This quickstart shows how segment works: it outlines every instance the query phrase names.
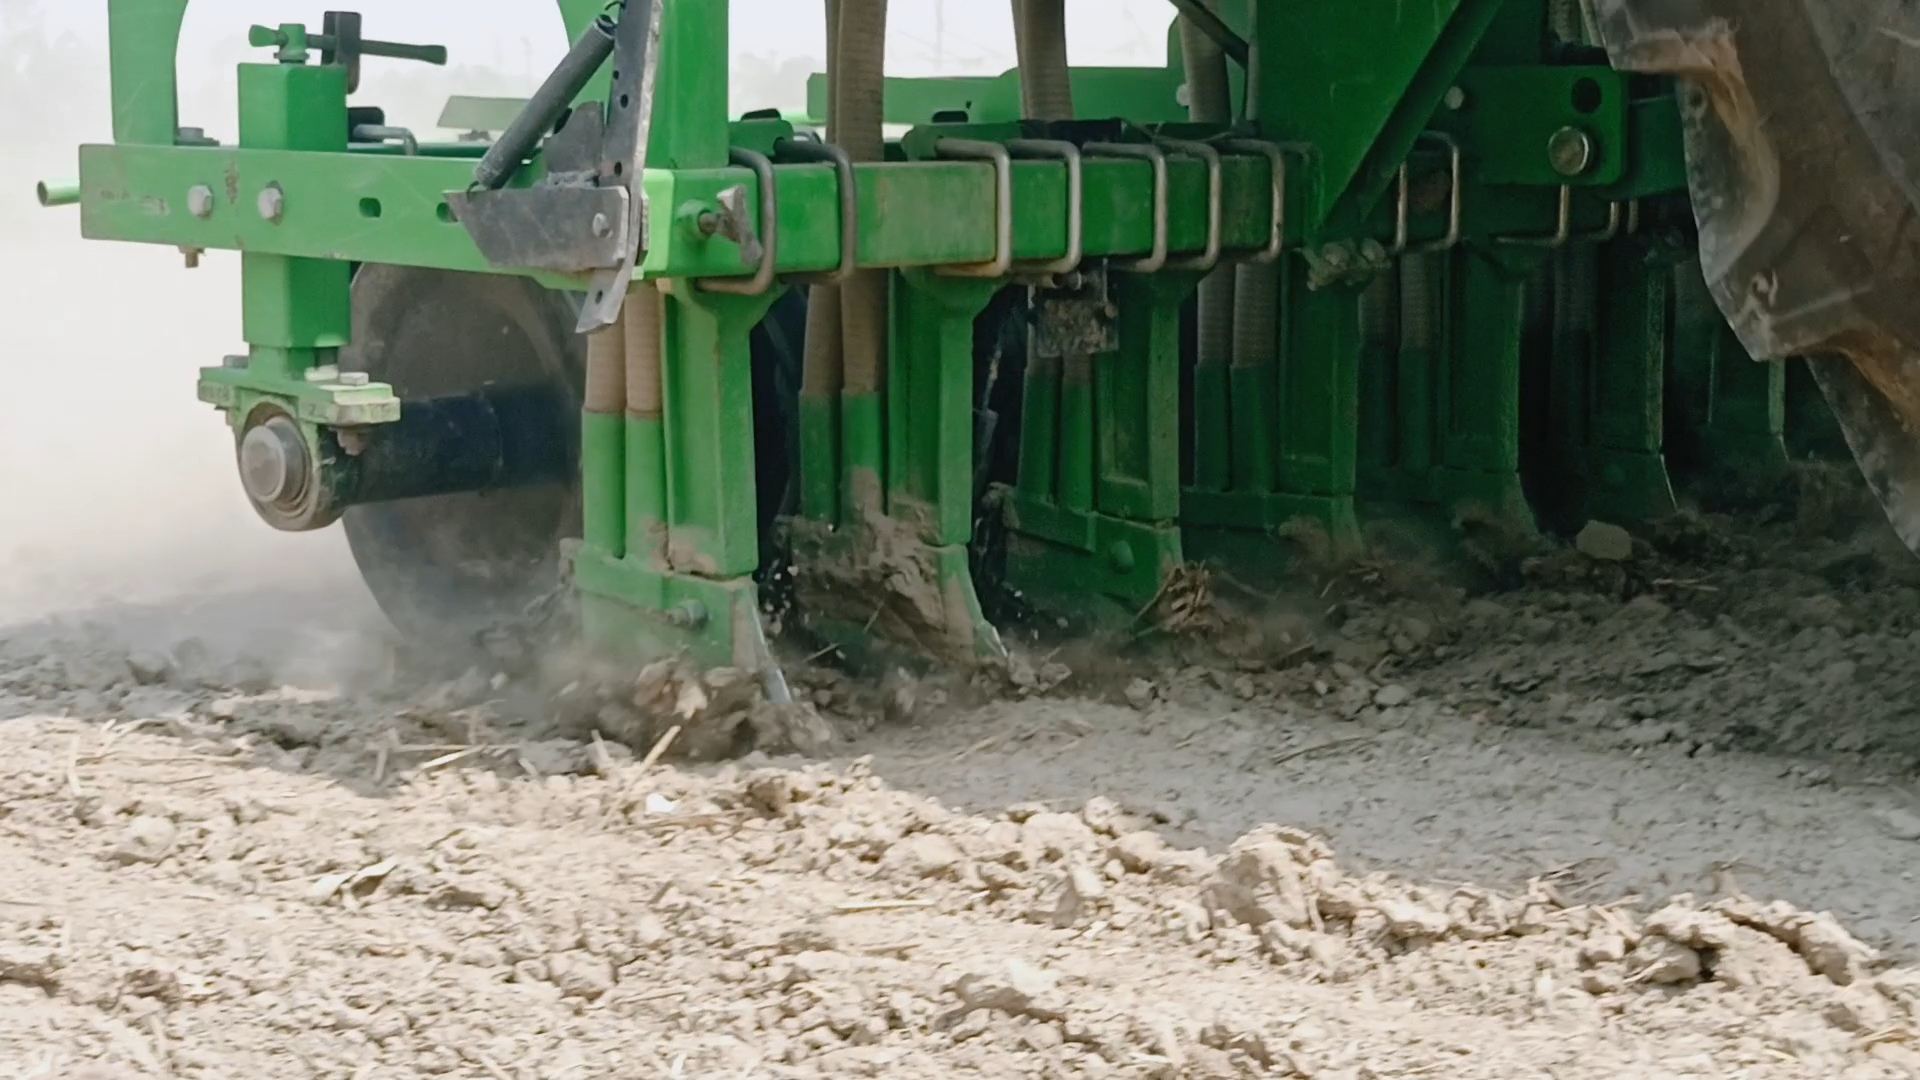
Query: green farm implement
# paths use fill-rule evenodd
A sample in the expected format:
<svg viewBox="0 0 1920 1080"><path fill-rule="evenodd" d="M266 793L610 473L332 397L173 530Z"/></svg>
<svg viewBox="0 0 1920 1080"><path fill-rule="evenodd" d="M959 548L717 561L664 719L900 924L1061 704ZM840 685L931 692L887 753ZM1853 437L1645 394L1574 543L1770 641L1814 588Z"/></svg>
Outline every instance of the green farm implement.
<svg viewBox="0 0 1920 1080"><path fill-rule="evenodd" d="M370 587L398 626L422 637L461 639L568 585L589 642L616 655L682 654L779 678L773 629L842 648L961 664L1000 654L1006 612L1131 618L1203 563L1283 575L1298 544L1351 551L1374 523L1494 521L1524 533L1660 518L1694 476L1780 476L1791 460L1790 417L1832 415L1903 538L1920 544L1920 404L1916 128L1920 128L1920 15L1862 0L1174 0L1164 67L1075 68L1060 0L1013 0L1020 67L995 79L891 79L882 70L887 0L827 0L829 58L804 117L729 109L727 0L558 0L572 49L530 100L456 99L439 143L396 125L356 92L364 63L445 62L445 49L368 39L356 13L252 29L260 60L238 67L239 130L226 142L184 125L176 104L176 49L187 0L109 0L114 141L80 148L78 183L42 185L43 203L78 203L86 237L241 253L246 351L200 372L199 397L227 416L246 495L276 529L344 527Z"/></svg>

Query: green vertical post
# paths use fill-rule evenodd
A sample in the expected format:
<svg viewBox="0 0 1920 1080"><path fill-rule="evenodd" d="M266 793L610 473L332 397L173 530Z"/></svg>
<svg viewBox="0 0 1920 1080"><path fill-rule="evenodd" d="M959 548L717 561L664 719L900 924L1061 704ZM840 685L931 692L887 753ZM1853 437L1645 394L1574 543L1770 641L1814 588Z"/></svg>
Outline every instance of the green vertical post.
<svg viewBox="0 0 1920 1080"><path fill-rule="evenodd" d="M888 387L888 509L892 516L915 524L925 541L934 545L964 545L971 539L973 504L973 322L996 293L999 282L941 277L917 268L896 275L891 316L891 366Z"/></svg>
<svg viewBox="0 0 1920 1080"><path fill-rule="evenodd" d="M1532 529L1532 516L1526 504L1519 476L1520 371L1523 351L1524 305L1528 274L1539 267L1539 253L1499 253L1460 248L1451 253L1452 304L1447 354L1437 389L1438 416L1437 495L1446 504L1476 503L1518 527Z"/></svg>
<svg viewBox="0 0 1920 1080"><path fill-rule="evenodd" d="M1349 285L1331 285L1315 290L1306 286L1307 269L1304 260L1290 259L1285 274L1286 300L1282 355L1279 374L1278 489L1286 494L1306 497L1337 547L1347 547L1358 541L1358 527L1352 506L1356 488L1359 415L1359 370L1362 348L1359 313L1359 289Z"/></svg>
<svg viewBox="0 0 1920 1080"><path fill-rule="evenodd" d="M624 411L624 508L627 556L640 565L664 568L670 563L667 558L669 494L665 403L667 299L656 285L645 282L631 291L622 315L627 391Z"/></svg>
<svg viewBox="0 0 1920 1080"><path fill-rule="evenodd" d="M772 303L770 297L736 297L681 288L668 298L665 316L664 416L666 449L667 561L677 571L712 577L744 576L753 572L759 560L755 484L750 332ZM642 477L629 477L629 498L644 504L650 498Z"/></svg>
<svg viewBox="0 0 1920 1080"><path fill-rule="evenodd" d="M1755 362L1729 326L1722 323L1712 340L1712 376L1709 424L1717 449L1729 459L1729 465L1741 469L1752 469L1785 458L1783 438L1786 412L1786 364Z"/></svg>
<svg viewBox="0 0 1920 1080"><path fill-rule="evenodd" d="M1669 514L1677 508L1664 457L1664 379L1669 360L1668 324L1672 305L1671 268L1652 262L1645 246L1630 240L1603 245L1599 251L1598 295L1603 298L1592 372L1588 481L1588 499L1592 514L1617 520L1649 520Z"/></svg>
<svg viewBox="0 0 1920 1080"><path fill-rule="evenodd" d="M943 277L923 268L893 274L889 323L889 373L885 390L887 516L909 528L920 546L918 557L909 556L898 539L879 541L891 562L884 570L893 578L916 566L932 577L892 599L896 606L905 600L921 624L909 633L932 633L937 640L916 642L921 648L957 662L1005 654L998 633L983 614L972 579L968 544L972 536L974 501L973 323L1001 286L999 281ZM850 542L874 544L877 534L855 529Z"/></svg>
<svg viewBox="0 0 1920 1080"><path fill-rule="evenodd" d="M1234 491L1259 496L1275 491L1277 461L1274 437L1278 402L1279 326L1283 287L1279 266L1250 264L1236 269L1236 319L1232 361L1228 373L1231 395L1223 415L1204 415L1196 410L1195 423L1218 422L1229 429L1232 443L1229 484ZM1261 317L1263 311L1274 315L1270 321Z"/></svg>
<svg viewBox="0 0 1920 1080"><path fill-rule="evenodd" d="M1117 351L1088 357L1087 416L1077 405L1057 429L1058 463L1063 471L1057 496L1028 481L1024 454L1022 483L1007 498L1008 545L1007 583L1025 595L1043 599L1053 610L1074 611L1118 600L1132 613L1153 599L1183 559L1178 519L1181 509L1179 469L1180 308L1198 283L1198 274L1182 272L1145 275L1115 273L1109 282L1119 315ZM1056 418L1044 411L1029 418L1023 437ZM1035 411L1035 381L1029 379L1024 410ZM1053 371L1078 363L1072 357ZM1076 473L1072 484L1065 475L1069 467Z"/></svg>
<svg viewBox="0 0 1920 1080"><path fill-rule="evenodd" d="M1042 357L1030 347L1028 361L1024 376L1017 478L1017 488L1021 494L1032 499L1050 503L1057 498L1061 415L1061 363L1057 357Z"/></svg>
<svg viewBox="0 0 1920 1080"><path fill-rule="evenodd" d="M177 75L177 51L188 0L108 0L108 37L114 141L119 144L174 145L178 126Z"/></svg>
<svg viewBox="0 0 1920 1080"><path fill-rule="evenodd" d="M318 363L319 350L335 350L347 343L350 332L350 264L340 261L242 253L243 333L253 350L248 367L256 374L296 380ZM242 145L250 149L340 152L346 149L346 81L343 67L280 64L242 64L238 72L240 104L239 132ZM302 208L278 194L274 176L247 176L236 178L216 194L216 213L263 216L296 228Z"/></svg>
<svg viewBox="0 0 1920 1080"><path fill-rule="evenodd" d="M839 490L841 473L840 460L841 431L838 395L815 395L802 390L798 400L800 492L800 514L806 519L828 523L838 522L840 518Z"/></svg>
<svg viewBox="0 0 1920 1080"><path fill-rule="evenodd" d="M1182 304L1198 285L1199 276L1186 272L1165 272L1152 275L1118 274L1114 285L1119 313L1119 351L1094 361L1097 414L1093 422L1097 451L1089 470L1098 476L1097 506L1100 513L1147 521L1170 521L1179 514L1179 405L1180 313Z"/></svg>
<svg viewBox="0 0 1920 1080"><path fill-rule="evenodd" d="M629 557L615 559L584 549L573 565L588 639L615 652L644 655L686 648L700 661L768 672L772 668L751 576L758 564L750 335L776 294L748 297L704 291L692 280L654 282L661 300L660 413L626 414L624 478ZM728 3L724 0L660 0L661 31L648 158L649 169L708 169L728 167ZM561 11L572 22L584 17L585 8L566 4ZM649 291L637 286L627 305L652 299Z"/></svg>
<svg viewBox="0 0 1920 1080"><path fill-rule="evenodd" d="M1398 465L1409 476L1423 483L1433 463L1435 399L1435 369L1440 357L1439 344L1447 338L1447 298L1451 287L1444 255L1420 254L1405 257L1401 265L1401 338L1396 363L1396 421Z"/></svg>
<svg viewBox="0 0 1920 1080"><path fill-rule="evenodd" d="M1788 463L1787 362L1757 363L1750 358L1713 301L1696 260L1689 259L1675 269L1673 281L1675 315L1672 360L1676 410L1682 422L1676 427L1675 450L1694 471L1717 483L1766 484L1779 477Z"/></svg>
<svg viewBox="0 0 1920 1080"><path fill-rule="evenodd" d="M1230 365L1222 363L1203 363L1195 365L1192 384L1194 428L1194 486L1206 490L1225 490L1233 484L1234 446L1239 434L1235 427L1232 415L1230 386L1233 376Z"/></svg>
<svg viewBox="0 0 1920 1080"><path fill-rule="evenodd" d="M714 577L750 574L758 563L749 333L768 308L772 297L744 298L702 292L690 283L674 282L664 303L662 373L667 561L675 570ZM655 0L663 5L648 168L686 169L725 167L729 162L728 98L729 4L724 0ZM649 475L629 475L627 492L630 505L643 507L658 500ZM645 467L630 452L629 465Z"/></svg>
<svg viewBox="0 0 1920 1080"><path fill-rule="evenodd" d="M583 412L581 438L582 534L586 543L613 557L621 556L627 547L624 490L625 422L621 412Z"/></svg>
<svg viewBox="0 0 1920 1080"><path fill-rule="evenodd" d="M1080 354L1063 357L1061 362L1058 467L1058 501L1064 509L1083 512L1093 510L1094 502L1095 442L1102 435L1095 414L1095 357Z"/></svg>
<svg viewBox="0 0 1920 1080"><path fill-rule="evenodd" d="M1360 426L1359 467L1367 473L1380 473L1394 461L1398 425L1396 393L1398 348L1398 285L1396 273L1389 271L1377 274L1361 293L1359 318L1361 322L1360 406L1363 419Z"/></svg>

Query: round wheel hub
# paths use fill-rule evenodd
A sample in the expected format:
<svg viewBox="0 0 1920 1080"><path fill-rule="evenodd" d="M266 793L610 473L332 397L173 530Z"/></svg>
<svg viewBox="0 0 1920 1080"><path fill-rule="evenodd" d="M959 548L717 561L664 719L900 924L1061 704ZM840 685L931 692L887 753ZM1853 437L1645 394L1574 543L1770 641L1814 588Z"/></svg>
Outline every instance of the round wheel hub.
<svg viewBox="0 0 1920 1080"><path fill-rule="evenodd" d="M250 497L261 504L283 506L298 502L306 488L311 467L311 457L301 431L294 422L283 416L275 416L249 430L243 438L239 450L239 467L243 485Z"/></svg>

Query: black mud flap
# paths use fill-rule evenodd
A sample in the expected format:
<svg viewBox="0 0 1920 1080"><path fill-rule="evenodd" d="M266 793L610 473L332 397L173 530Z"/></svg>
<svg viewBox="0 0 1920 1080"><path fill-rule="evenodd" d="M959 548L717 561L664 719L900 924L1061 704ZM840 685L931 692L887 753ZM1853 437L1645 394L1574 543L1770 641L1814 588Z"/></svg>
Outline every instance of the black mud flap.
<svg viewBox="0 0 1920 1080"><path fill-rule="evenodd" d="M1616 68L1677 77L1702 265L1716 302L1754 358L1807 357L1864 474L1906 546L1920 552L1920 229L1914 228L1920 176L1920 5L1872 0L1586 0L1590 19Z"/></svg>

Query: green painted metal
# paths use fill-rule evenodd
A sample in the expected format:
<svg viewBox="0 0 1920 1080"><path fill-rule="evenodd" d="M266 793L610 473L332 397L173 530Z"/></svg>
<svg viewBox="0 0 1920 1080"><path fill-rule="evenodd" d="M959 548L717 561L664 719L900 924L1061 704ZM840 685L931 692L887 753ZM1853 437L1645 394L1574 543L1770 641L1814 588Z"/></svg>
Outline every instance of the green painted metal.
<svg viewBox="0 0 1920 1080"><path fill-rule="evenodd" d="M397 420L400 406L390 387L380 384L347 387L322 371L348 339L350 328L350 264L338 261L249 252L242 254L242 329L251 349L245 358L200 372L199 399L222 409L237 432L265 405L299 420L310 450L319 447L321 426L351 426ZM241 94L240 137L247 144L291 153L324 153L345 147L346 88L343 68L247 64L238 69ZM243 205L233 189L224 192L229 212L254 218L271 230L285 225L284 199L272 201L278 189L266 184ZM209 186L201 195L217 205L224 193Z"/></svg>
<svg viewBox="0 0 1920 1080"><path fill-rule="evenodd" d="M58 207L78 204L81 200L81 190L77 180L60 180L56 181L41 181L36 184L36 201L43 207Z"/></svg>
<svg viewBox="0 0 1920 1080"><path fill-rule="evenodd" d="M1454 135L1473 158L1476 180L1487 185L1600 186L1618 183L1624 177L1627 161L1628 76L1605 67L1475 66L1461 70L1431 123L1433 128ZM1555 170L1549 151L1550 138L1562 130L1574 130L1592 142L1592 165L1572 175Z"/></svg>
<svg viewBox="0 0 1920 1080"><path fill-rule="evenodd" d="M1140 612L1191 557L1219 554L1264 571L1285 567L1284 541L1305 523L1343 551L1359 544L1363 510L1449 519L1474 506L1522 529L1583 519L1649 520L1673 509L1668 470L1710 461L1751 474L1784 466L1789 418L1786 367L1745 363L1711 309L1693 314L1664 261L1667 235L1631 235L1626 222L1667 220L1687 181L1674 94L1555 46L1547 0L1359 1L1357 5L1227 0L1220 14L1254 44L1256 74L1229 72L1239 113L1230 129L1186 124L1179 49L1159 68L1076 68L1071 75L1082 120L1118 118L1098 139L1255 137L1289 144L1284 255L1272 269L1237 275L1282 312L1271 341L1250 330L1231 362L1196 371L1183 404L1181 322L1200 276L1191 269L1109 274L1116 350L1028 360L1015 481L1003 492L1008 586L1043 607ZM842 263L836 173L822 164L776 166L776 221L761 220L754 174L729 164L730 147L764 152L825 113L825 77L812 80L806 117L729 122L726 0L665 0L646 191L650 242L640 276L663 295L662 411L582 417L583 537L568 557L588 636L599 644L759 668L770 664L753 577L761 558L755 479L755 420L749 334L784 286L754 298L713 292L702 280L748 275L739 244L699 225L739 185L782 275L818 275ZM887 79L886 119L912 127L882 162L856 165L857 267L890 273L890 370L880 392L800 402L799 520L788 523L811 627L854 653L880 639L900 650L962 663L1001 652L970 575L975 502L975 322L999 290L1032 282L951 277L940 269L991 261L1004 212L1021 262L1059 259L1067 251L1066 169L1057 161L1017 160L1006 207L989 164L936 159L940 138L998 141L1061 133L1021 122L1018 71L986 79ZM49 189L48 203L78 198L86 237L241 252L246 361L203 371L199 392L239 422L264 403L297 416L315 441L324 428L391 421L401 407L387 388L343 386L324 369L349 332L349 266L363 261L493 273L447 207L446 193L467 188L480 143L347 147L343 72L315 64L297 23L272 36L281 62L242 66L240 146L180 139L174 59L187 0L109 0L115 142L81 148L77 191ZM1081 208L1087 268L1153 249L1152 171L1144 161L1086 158ZM1229 152L1220 168L1220 240L1230 263L1268 242L1274 178L1264 157ZM1168 163L1165 238L1176 259L1207 244L1208 169L1179 154ZM1537 279L1551 261L1561 268L1555 332L1541 336ZM606 10L603 0L557 0L570 38ZM1181 406L1191 411L1192 474L1182 480ZM1451 157L1434 132L1460 148L1461 191L1450 191ZM512 183L539 184L546 169L538 154ZM604 100L611 73L603 70L580 100ZM549 288L578 289L582 278L541 274ZM1567 186L1566 236L1552 243ZM491 131L512 111L496 101Z"/></svg>
<svg viewBox="0 0 1920 1080"><path fill-rule="evenodd" d="M837 478L817 463L836 460L830 455L803 460L816 485L839 479L838 516L814 519L796 535L796 568L817 607L809 624L848 651L865 651L860 639L878 637L891 646L957 663L1004 654L998 634L985 616L972 580L968 549L973 525L973 324L1002 284L998 281L941 277L923 269L892 274L888 378L882 394L843 395L840 410L846 434ZM854 507L873 505L873 499L854 497L853 485L882 492L884 511L854 518Z"/></svg>
<svg viewBox="0 0 1920 1080"><path fill-rule="evenodd" d="M1018 480L1004 496L1008 524L1007 583L1024 596L1056 607L1081 608L1092 598L1110 598L1138 608L1158 596L1169 574L1183 564L1179 517L1179 321L1181 308L1199 283L1200 274L1164 272L1150 275L1115 274L1111 286L1119 317L1117 353L1030 360Z"/></svg>
<svg viewBox="0 0 1920 1080"><path fill-rule="evenodd" d="M1369 0L1351 5L1271 3L1261 6L1254 26L1261 67L1285 75L1260 81L1258 115L1265 135L1315 148L1320 178L1302 208L1304 235L1319 238L1336 222L1349 229L1375 206L1501 7L1504 0L1445 0L1411 5L1392 0Z"/></svg>
<svg viewBox="0 0 1920 1080"><path fill-rule="evenodd" d="M226 148L155 148L91 145L80 148L83 233L90 238L490 272L446 206L444 192L465 189L472 168L464 161L358 153L284 153ZM994 196L991 169L982 163L865 164L857 167L861 214L860 266L879 268L977 263L993 257ZM700 237L683 212L687 206L711 207L723 189L741 183L757 191L749 171L698 166L679 170L649 170L646 181L655 246L650 249L643 273L652 278L743 276L738 248L727 240ZM780 206L777 265L783 273L821 272L839 264L839 233L834 215L802 212L799 208L834 204L834 174L824 165L781 165L775 168ZM1089 161L1086 165L1086 251L1093 256L1143 254L1151 248L1152 226L1142 195L1150 187L1146 164L1126 161ZM1058 164L1020 161L1014 166L1015 255L1022 259L1058 258L1065 249L1063 184ZM1224 173L1227 246L1258 247L1270 230L1266 168L1251 158L1230 158ZM1170 244L1176 249L1198 249L1205 240L1204 167L1177 160L1170 165ZM278 228L244 211L269 183L283 188L289 219ZM201 183L225 194L212 216L202 221L186 211L186 191ZM939 206L938 215L895 214L893 206ZM537 166L516 177L515 184L534 184L543 173ZM559 287L579 285L560 275L534 275ZM369 200L382 208L378 218L365 215Z"/></svg>
<svg viewBox="0 0 1920 1080"><path fill-rule="evenodd" d="M1674 415L1672 451L1679 469L1720 489L1730 482L1764 486L1783 477L1788 463L1786 387L1790 363L1754 363L1716 309L1707 291L1697 260L1687 260L1674 269L1675 308L1668 410Z"/></svg>

